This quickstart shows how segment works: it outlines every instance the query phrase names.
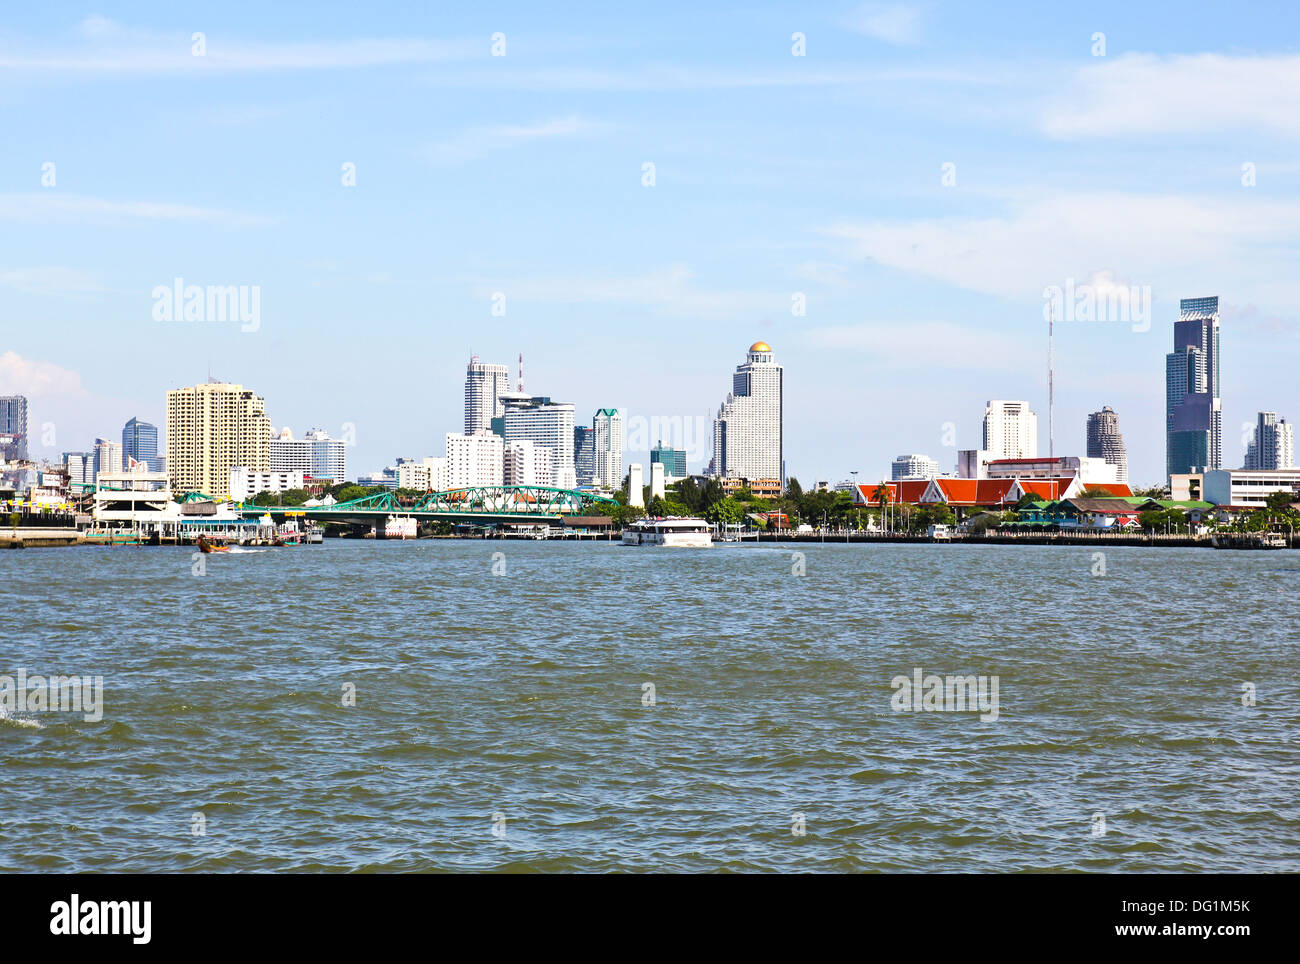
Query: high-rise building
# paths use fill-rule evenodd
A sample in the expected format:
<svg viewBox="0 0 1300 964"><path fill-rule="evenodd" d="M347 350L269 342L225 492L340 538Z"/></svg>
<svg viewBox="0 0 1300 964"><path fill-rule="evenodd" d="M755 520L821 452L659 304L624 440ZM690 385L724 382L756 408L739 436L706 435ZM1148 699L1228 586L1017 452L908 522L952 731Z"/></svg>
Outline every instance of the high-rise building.
<svg viewBox="0 0 1300 964"><path fill-rule="evenodd" d="M125 424L122 433L122 454L123 468L128 468L131 464L131 460L146 464L148 472L160 472L162 463L158 451L158 431L155 425L142 421L137 418L133 418Z"/></svg>
<svg viewBox="0 0 1300 964"><path fill-rule="evenodd" d="M554 478L552 462L552 450L524 439L506 442L504 446L504 484L518 486L554 486Z"/></svg>
<svg viewBox="0 0 1300 964"><path fill-rule="evenodd" d="M1251 440L1248 442L1244 464L1244 469L1259 470L1288 469L1295 468L1293 426L1272 412L1259 412Z"/></svg>
<svg viewBox="0 0 1300 964"><path fill-rule="evenodd" d="M237 383L209 382L167 392L167 468L174 490L179 493L200 492L219 499L229 497L230 468L240 467L257 472L269 471L270 424L262 398Z"/></svg>
<svg viewBox="0 0 1300 964"><path fill-rule="evenodd" d="M1166 399L1167 475L1202 472L1221 469L1222 460L1222 417L1220 387L1221 370L1219 305L1217 297L1181 299L1179 319L1174 323L1174 351L1166 355Z"/></svg>
<svg viewBox="0 0 1300 964"><path fill-rule="evenodd" d="M400 460L397 466L398 476L398 488L424 492L431 491L440 492L448 489L447 476L447 459L443 457L426 457L420 463L413 460Z"/></svg>
<svg viewBox="0 0 1300 964"><path fill-rule="evenodd" d="M595 429L587 426L575 426L574 433L574 452L576 481L578 485L592 485L596 477L595 438Z"/></svg>
<svg viewBox="0 0 1300 964"><path fill-rule="evenodd" d="M10 396L0 396L0 461L28 460L28 399L20 394Z"/></svg>
<svg viewBox="0 0 1300 964"><path fill-rule="evenodd" d="M103 438L96 438L94 445L94 463L93 468L96 482L102 474L120 474L123 469L122 447L119 443Z"/></svg>
<svg viewBox="0 0 1300 964"><path fill-rule="evenodd" d="M302 472L306 478L317 480L329 480L336 483L347 480L347 469L346 442L333 438L323 430L311 429L304 438L295 438L289 428L285 427L277 434L273 433L269 441L268 452L270 471L281 472Z"/></svg>
<svg viewBox="0 0 1300 964"><path fill-rule="evenodd" d="M891 481L930 479L935 479L938 475L939 467L937 462L926 455L916 454L905 454L895 458L891 466Z"/></svg>
<svg viewBox="0 0 1300 964"><path fill-rule="evenodd" d="M982 450L988 452L988 461L1015 458L1037 458L1038 430L1037 417L1026 401L989 400L986 405L983 421L982 436Z"/></svg>
<svg viewBox="0 0 1300 964"><path fill-rule="evenodd" d="M84 452L65 452L62 456L62 463L69 477L69 486L74 490L83 490L94 485L94 457L92 453Z"/></svg>
<svg viewBox="0 0 1300 964"><path fill-rule="evenodd" d="M783 368L775 360L772 348L765 342L759 341L750 346L745 363L737 367L733 376L733 388L720 407L713 425L713 474L722 477L784 481L783 416Z"/></svg>
<svg viewBox="0 0 1300 964"><path fill-rule="evenodd" d="M593 419L595 463L595 478L599 484L609 488L615 487L621 484L623 477L623 419L620 410L609 408L598 409Z"/></svg>
<svg viewBox="0 0 1300 964"><path fill-rule="evenodd" d="M510 391L508 366L482 363L476 354L468 362L465 386L464 433L468 435L491 428L491 420L503 414L501 395Z"/></svg>
<svg viewBox="0 0 1300 964"><path fill-rule="evenodd" d="M1117 482L1127 482L1127 463L1126 448L1118 424L1118 416L1110 406L1103 406L1102 410L1090 414L1087 423L1087 457L1104 459L1108 463L1116 466Z"/></svg>
<svg viewBox="0 0 1300 964"><path fill-rule="evenodd" d="M571 403L556 403L544 396L525 396L515 393L505 399L502 426L502 438L507 442L526 440L552 451L552 468L555 487L574 489L577 483L573 448L575 406Z"/></svg>
<svg viewBox="0 0 1300 964"><path fill-rule="evenodd" d="M685 450L666 447L660 439L655 447L650 450L650 462L652 466L656 463L662 463L664 467L664 479L669 483L683 479L687 476L687 458Z"/></svg>
<svg viewBox="0 0 1300 964"><path fill-rule="evenodd" d="M447 488L452 489L485 486L498 486L504 484L504 444L501 437L483 429L470 435L451 433L446 434L446 458Z"/></svg>

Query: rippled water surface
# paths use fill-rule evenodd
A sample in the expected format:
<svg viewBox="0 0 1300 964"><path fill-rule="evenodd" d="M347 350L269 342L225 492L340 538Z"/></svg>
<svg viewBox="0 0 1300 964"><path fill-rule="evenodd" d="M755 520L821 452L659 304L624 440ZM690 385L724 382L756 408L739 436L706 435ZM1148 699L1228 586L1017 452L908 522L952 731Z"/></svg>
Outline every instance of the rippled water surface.
<svg viewBox="0 0 1300 964"><path fill-rule="evenodd" d="M709 550L632 549L613 545L438 540L400 543L331 540L325 545L208 557L206 575L193 575L190 551L166 548L78 548L0 552L0 672L103 675L105 718L89 723L78 714L18 712L0 720L0 869L30 871L784 870L793 871L1300 871L1300 553L1124 548L1108 549L1101 577L1087 548L972 546L717 546ZM995 722L969 712L894 712L892 678L924 673L998 676L1000 712ZM1255 683L1257 705L1242 706L1245 682ZM504 552L505 575L493 576L493 552ZM346 683L355 685L355 707L342 706Z"/></svg>

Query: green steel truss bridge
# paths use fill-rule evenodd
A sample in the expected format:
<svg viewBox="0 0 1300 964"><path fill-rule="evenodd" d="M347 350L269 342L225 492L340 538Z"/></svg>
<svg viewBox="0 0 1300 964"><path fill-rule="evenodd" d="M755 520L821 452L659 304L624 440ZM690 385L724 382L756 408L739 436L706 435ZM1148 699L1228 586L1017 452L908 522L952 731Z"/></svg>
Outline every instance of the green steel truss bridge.
<svg viewBox="0 0 1300 964"><path fill-rule="evenodd" d="M300 506L266 506L242 505L239 510L246 516L271 515L278 518L290 514L312 521L359 524L381 522L390 517L413 517L420 520L435 520L481 525L516 522L559 522L566 516L597 515L617 504L614 500L574 490L542 486L481 486L428 493L411 503L402 503L390 492L382 492L346 502L312 507Z"/></svg>

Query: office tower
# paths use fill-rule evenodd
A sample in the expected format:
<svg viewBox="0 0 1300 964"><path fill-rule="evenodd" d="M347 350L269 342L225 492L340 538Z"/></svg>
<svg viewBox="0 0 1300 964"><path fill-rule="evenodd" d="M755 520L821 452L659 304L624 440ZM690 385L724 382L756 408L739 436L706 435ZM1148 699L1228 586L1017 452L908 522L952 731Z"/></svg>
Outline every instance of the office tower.
<svg viewBox="0 0 1300 964"><path fill-rule="evenodd" d="M336 482L347 481L347 444L342 440L332 438L326 431L312 428L305 437L311 448L310 477L314 479L326 479Z"/></svg>
<svg viewBox="0 0 1300 964"><path fill-rule="evenodd" d="M554 486L554 478L552 461L553 453L551 449L535 444L531 440L521 439L504 443L504 484L518 486Z"/></svg>
<svg viewBox="0 0 1300 964"><path fill-rule="evenodd" d="M988 452L988 461L1003 459L1037 458L1037 417L1026 401L989 400L986 405L983 421L982 436L982 450Z"/></svg>
<svg viewBox="0 0 1300 964"><path fill-rule="evenodd" d="M904 480L911 480L932 479L938 476L938 462L925 455L917 454L905 454L895 458L891 465L891 480L895 481Z"/></svg>
<svg viewBox="0 0 1300 964"><path fill-rule="evenodd" d="M1292 426L1272 412L1260 412L1246 451L1244 468L1250 470L1294 469L1294 443Z"/></svg>
<svg viewBox="0 0 1300 964"><path fill-rule="evenodd" d="M525 396L520 393L514 393L505 399L502 420L502 438L508 442L526 440L552 451L552 467L555 487L572 489L577 483L573 449L575 406L570 403L555 403L547 396Z"/></svg>
<svg viewBox="0 0 1300 964"><path fill-rule="evenodd" d="M83 452L65 452L62 456L62 463L69 476L69 485L75 488L86 489L94 484L94 458L93 453Z"/></svg>
<svg viewBox="0 0 1300 964"><path fill-rule="evenodd" d="M595 461L595 478L602 485L612 488L621 484L623 476L623 421L621 413L617 409L603 408L596 411L593 421Z"/></svg>
<svg viewBox="0 0 1300 964"><path fill-rule="evenodd" d="M501 437L483 429L470 435L451 433L446 434L446 455L447 489L467 488L485 486L498 486L504 484L504 443Z"/></svg>
<svg viewBox="0 0 1300 964"><path fill-rule="evenodd" d="M482 363L476 354L468 362L465 386L464 429L465 435L472 435L481 429L485 430L491 428L491 420L503 414L501 396L510 391L508 366Z"/></svg>
<svg viewBox="0 0 1300 964"><path fill-rule="evenodd" d="M1116 466L1116 479L1120 482L1127 482L1127 463L1126 448L1118 424L1118 416L1110 406L1103 406L1102 410L1088 415L1087 430L1086 456L1092 458L1102 458L1108 463Z"/></svg>
<svg viewBox="0 0 1300 964"><path fill-rule="evenodd" d="M783 368L775 362L773 351L767 343L760 341L750 346L745 363L737 367L733 376L733 388L720 407L713 426L713 471L717 476L755 480L784 480L783 421Z"/></svg>
<svg viewBox="0 0 1300 964"><path fill-rule="evenodd" d="M103 438L96 438L94 445L94 451L93 470L96 481L104 473L121 473L123 469L122 447L119 443Z"/></svg>
<svg viewBox="0 0 1300 964"><path fill-rule="evenodd" d="M1220 350L1220 323L1217 297L1181 299L1179 319L1174 323L1174 351L1166 355L1166 435L1167 475L1220 470L1222 462L1222 418L1220 388L1221 369Z"/></svg>
<svg viewBox="0 0 1300 964"><path fill-rule="evenodd" d="M20 394L10 396L0 396L0 461L19 460L28 460L28 399Z"/></svg>
<svg viewBox="0 0 1300 964"><path fill-rule="evenodd" d="M664 475L667 482L677 481L685 478L687 474L687 459L685 450L666 447L660 439L655 447L650 450L650 464L660 463L664 464Z"/></svg>
<svg viewBox="0 0 1300 964"><path fill-rule="evenodd" d="M174 490L179 493L198 492L222 500L229 496L230 468L237 467L259 472L269 471L270 425L262 398L237 383L210 382L167 392L167 468Z"/></svg>
<svg viewBox="0 0 1300 964"><path fill-rule="evenodd" d="M146 465L149 472L161 472L161 461L158 451L158 431L156 425L133 418L124 425L121 442L123 468L129 468L132 460Z"/></svg>
<svg viewBox="0 0 1300 964"><path fill-rule="evenodd" d="M574 432L575 474L578 485L592 485L596 477L595 438L595 429L587 426L575 426Z"/></svg>

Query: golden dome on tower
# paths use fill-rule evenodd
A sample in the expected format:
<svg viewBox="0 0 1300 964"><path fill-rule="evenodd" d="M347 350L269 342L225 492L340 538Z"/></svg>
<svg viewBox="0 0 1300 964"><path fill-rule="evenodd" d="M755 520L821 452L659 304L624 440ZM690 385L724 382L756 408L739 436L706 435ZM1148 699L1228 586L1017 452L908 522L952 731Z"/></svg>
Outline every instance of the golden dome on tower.
<svg viewBox="0 0 1300 964"><path fill-rule="evenodd" d="M749 351L752 352L771 352L772 350L769 344L763 341L758 341L751 345Z"/></svg>

